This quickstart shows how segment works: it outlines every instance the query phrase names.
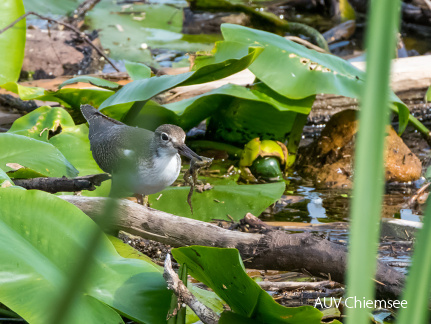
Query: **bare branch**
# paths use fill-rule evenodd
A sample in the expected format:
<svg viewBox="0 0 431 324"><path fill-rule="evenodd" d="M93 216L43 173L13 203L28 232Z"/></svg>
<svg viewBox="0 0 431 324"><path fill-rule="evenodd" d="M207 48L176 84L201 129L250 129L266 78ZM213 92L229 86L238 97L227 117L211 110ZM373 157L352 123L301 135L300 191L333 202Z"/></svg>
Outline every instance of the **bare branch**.
<svg viewBox="0 0 431 324"><path fill-rule="evenodd" d="M203 323L208 324L217 324L219 320L219 316L211 309L206 306L197 300L197 299L188 289L185 285L180 279L176 272L173 270L171 260L170 254L167 254L165 261L164 268L164 272L163 276L166 281L168 285L168 289L172 290L177 297L179 302L181 302L185 304L191 308Z"/></svg>
<svg viewBox="0 0 431 324"><path fill-rule="evenodd" d="M261 288L268 291L293 290L320 290L326 288L332 288L330 289L341 287L341 284L333 281L308 282L280 282L260 281L262 282L257 282Z"/></svg>

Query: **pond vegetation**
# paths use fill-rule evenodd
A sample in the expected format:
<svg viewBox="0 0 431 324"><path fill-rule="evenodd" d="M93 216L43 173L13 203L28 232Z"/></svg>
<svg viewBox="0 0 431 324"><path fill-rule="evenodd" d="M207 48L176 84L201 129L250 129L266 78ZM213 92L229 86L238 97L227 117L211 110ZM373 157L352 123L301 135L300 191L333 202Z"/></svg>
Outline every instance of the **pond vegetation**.
<svg viewBox="0 0 431 324"><path fill-rule="evenodd" d="M318 7L303 15L288 14L291 5L276 1L160 1L145 3L134 1L98 1L78 19L72 12L82 1L5 0L0 15L0 45L0 98L21 113L0 134L0 264L2 316L35 323L196 323L199 319L205 323L365 323L369 322L428 323L431 279L431 206L424 212L430 132L420 119L411 114L408 106L389 86L390 63L395 50L400 2L391 0L371 1L367 37L367 73L345 60L337 48L352 52L346 44L332 45L320 34L342 20L360 21L361 11L356 1L339 1L337 18L329 23L311 19ZM89 129L80 111L81 104L94 106L107 116L122 123L154 131L160 124L175 124L187 131L187 144L209 163L184 165L174 185L147 197L148 207L118 198L108 176L92 178L103 173L90 152ZM76 70L76 76L61 77L48 71L23 71L29 48L28 24L49 34L71 24L84 31L98 30L83 41L79 35L65 42L82 53L82 60L72 68L62 63L63 71ZM321 122L313 122L313 108L325 95L348 97L360 102L360 113L335 114L324 130ZM319 298L356 296L362 299L406 300L410 308L378 310L345 306L313 307ZM260 281L276 281L280 278L296 288L273 292L262 290ZM114 61L94 57L88 42L97 42ZM84 190L44 189L62 181L73 187L79 182ZM49 17L30 17L8 26L29 11L44 13ZM97 74L87 72L95 59L104 65ZM332 165L325 177L308 171L313 168L321 171ZM56 77L48 87L37 76ZM174 258L179 277L171 269L169 253ZM426 101L431 101L430 90L421 92ZM24 112L23 101L35 105ZM158 264L167 255L165 269ZM325 16L335 8L327 5ZM389 114L397 133L389 125Z"/></svg>

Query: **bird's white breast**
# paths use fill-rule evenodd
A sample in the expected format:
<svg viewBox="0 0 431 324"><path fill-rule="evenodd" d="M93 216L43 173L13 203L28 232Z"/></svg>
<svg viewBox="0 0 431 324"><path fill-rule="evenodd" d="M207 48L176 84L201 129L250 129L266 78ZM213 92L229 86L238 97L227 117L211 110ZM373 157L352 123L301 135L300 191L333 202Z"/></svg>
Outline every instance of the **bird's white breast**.
<svg viewBox="0 0 431 324"><path fill-rule="evenodd" d="M137 193L147 194L151 194L156 193L162 190L166 187L171 185L177 178L180 172L181 164L181 159L178 153L173 155L161 155L155 158L154 158L152 167L148 169L148 166L142 165L139 171L139 178L136 190Z"/></svg>

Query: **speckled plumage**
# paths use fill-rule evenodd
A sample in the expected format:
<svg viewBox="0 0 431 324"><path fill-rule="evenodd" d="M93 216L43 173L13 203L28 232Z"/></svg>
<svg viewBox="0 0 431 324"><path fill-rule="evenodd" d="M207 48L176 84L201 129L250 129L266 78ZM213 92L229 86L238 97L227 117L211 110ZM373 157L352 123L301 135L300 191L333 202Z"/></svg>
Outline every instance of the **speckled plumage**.
<svg viewBox="0 0 431 324"><path fill-rule="evenodd" d="M179 148L184 147L185 133L180 127L173 125L160 125L155 132L136 127L131 127L104 115L90 105L82 105L81 110L89 125L89 137L92 154L95 160L102 170L112 175L113 181L113 186L121 186L120 191L124 191L146 195L158 192L170 185L175 181L179 174L181 166L181 159L178 153ZM169 137L169 141L162 140L161 135Z"/></svg>

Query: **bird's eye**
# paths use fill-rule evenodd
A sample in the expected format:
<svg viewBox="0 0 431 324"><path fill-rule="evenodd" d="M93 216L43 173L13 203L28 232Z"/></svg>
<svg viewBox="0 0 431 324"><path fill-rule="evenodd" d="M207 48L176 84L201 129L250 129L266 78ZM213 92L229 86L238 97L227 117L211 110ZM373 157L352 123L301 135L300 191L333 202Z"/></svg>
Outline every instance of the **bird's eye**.
<svg viewBox="0 0 431 324"><path fill-rule="evenodd" d="M164 141L168 141L169 140L169 136L165 133L162 133L161 135L161 139Z"/></svg>

